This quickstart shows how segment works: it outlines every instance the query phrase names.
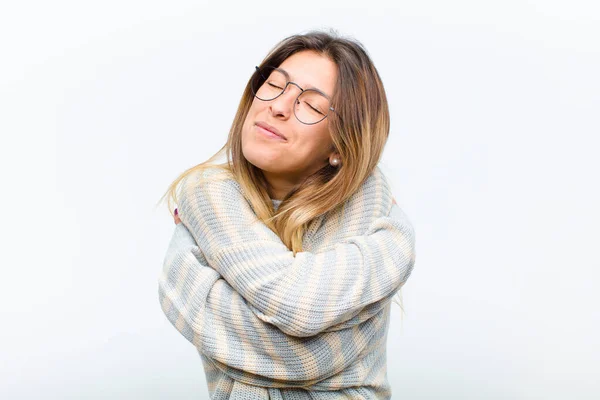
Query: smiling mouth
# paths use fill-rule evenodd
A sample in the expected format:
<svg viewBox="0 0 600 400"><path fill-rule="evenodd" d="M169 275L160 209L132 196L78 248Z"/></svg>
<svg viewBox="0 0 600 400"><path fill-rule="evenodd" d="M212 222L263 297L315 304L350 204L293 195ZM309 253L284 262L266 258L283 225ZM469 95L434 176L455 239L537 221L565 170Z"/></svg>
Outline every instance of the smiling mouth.
<svg viewBox="0 0 600 400"><path fill-rule="evenodd" d="M288 140L283 137L278 135L258 125L255 125L256 127L259 131L261 133L265 136L275 139L278 139L282 141L286 141Z"/></svg>

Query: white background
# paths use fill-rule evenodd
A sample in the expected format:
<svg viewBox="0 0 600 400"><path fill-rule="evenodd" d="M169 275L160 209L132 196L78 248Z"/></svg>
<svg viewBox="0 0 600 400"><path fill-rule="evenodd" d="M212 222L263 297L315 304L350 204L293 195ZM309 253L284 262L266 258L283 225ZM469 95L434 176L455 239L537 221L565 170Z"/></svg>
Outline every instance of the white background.
<svg viewBox="0 0 600 400"><path fill-rule="evenodd" d="M0 399L207 399L208 392L200 359L194 347L169 324L158 303L157 280L174 225L165 205L154 205L178 173L207 159L223 145L244 87L254 68L278 40L315 28L333 28L364 43L382 77L390 104L391 132L381 165L393 185L395 196L416 227L418 262L402 293L406 315L394 304L388 344L388 375L395 399L600 399L599 220L600 7L596 1L402 1L392 2L317 1L231 4L118 0L114 1L20 1L0 6L0 132L2 252L0 291Z"/></svg>

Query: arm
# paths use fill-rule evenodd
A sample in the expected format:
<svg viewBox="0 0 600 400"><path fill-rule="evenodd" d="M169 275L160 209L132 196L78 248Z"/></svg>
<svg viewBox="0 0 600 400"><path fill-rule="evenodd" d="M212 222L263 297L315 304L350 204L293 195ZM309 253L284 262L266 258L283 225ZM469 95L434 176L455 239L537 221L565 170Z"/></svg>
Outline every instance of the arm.
<svg viewBox="0 0 600 400"><path fill-rule="evenodd" d="M258 220L237 186L227 180L193 187L180 197L179 208L181 220L187 226L207 258L209 265L221 274L232 287L251 305L259 318L276 326L289 335L306 338L329 330L340 329L366 319L365 315L372 315L384 306L408 279L415 262L415 241L413 227L404 212L394 203L390 194L387 212L371 221L363 235L355 235L334 243L327 250L316 253L305 251L294 254L281 241L278 236Z"/></svg>
<svg viewBox="0 0 600 400"><path fill-rule="evenodd" d="M249 304L213 269L206 264L206 260L184 225L180 222L176 227L164 260L163 269L159 279L159 297L162 310L175 328L204 354L229 367L254 374L264 381L264 386L269 386L270 380L284 380L291 386L307 385L334 375L356 361L372 336L385 323L380 315L352 328L320 335L305 339L288 336L276 327L258 318Z"/></svg>

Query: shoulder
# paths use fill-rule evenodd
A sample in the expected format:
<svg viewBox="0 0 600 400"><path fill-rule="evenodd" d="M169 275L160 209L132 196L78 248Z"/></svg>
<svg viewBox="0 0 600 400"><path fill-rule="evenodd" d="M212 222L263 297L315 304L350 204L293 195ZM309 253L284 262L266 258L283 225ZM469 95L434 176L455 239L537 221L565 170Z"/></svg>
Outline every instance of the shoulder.
<svg viewBox="0 0 600 400"><path fill-rule="evenodd" d="M190 171L182 180L182 187L184 191L202 187L214 182L233 181L235 182L233 175L229 170L219 166L214 166L206 166Z"/></svg>
<svg viewBox="0 0 600 400"><path fill-rule="evenodd" d="M413 225L410 219L404 210L396 203L394 203L391 208L389 215L389 218L393 219L395 222L399 223L402 228L411 234L414 239L415 234L415 230Z"/></svg>
<svg viewBox="0 0 600 400"><path fill-rule="evenodd" d="M232 201L238 198L241 192L241 188L239 184L235 179L230 171L222 167L216 166L209 166L190 171L182 180L181 184L180 201L183 202L190 199L205 199L212 198L215 202L226 201Z"/></svg>

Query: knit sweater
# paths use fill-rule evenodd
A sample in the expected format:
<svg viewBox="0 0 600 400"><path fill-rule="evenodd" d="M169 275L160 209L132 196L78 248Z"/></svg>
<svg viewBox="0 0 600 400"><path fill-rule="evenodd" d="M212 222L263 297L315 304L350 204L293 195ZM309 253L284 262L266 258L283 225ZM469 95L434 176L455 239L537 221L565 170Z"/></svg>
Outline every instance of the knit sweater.
<svg viewBox="0 0 600 400"><path fill-rule="evenodd" d="M408 279L415 262L415 232L405 213L393 201L389 186L380 170L376 169L344 206L323 214L312 223L303 238L303 251L294 255L268 227L258 220L237 183L233 179L199 184L193 176L185 179L178 206L181 223L176 226L164 260L159 282L159 297L162 310L176 329L197 348L203 363L211 399L390 399L391 389L387 378L386 347L392 297ZM275 208L281 202L273 201Z"/></svg>

